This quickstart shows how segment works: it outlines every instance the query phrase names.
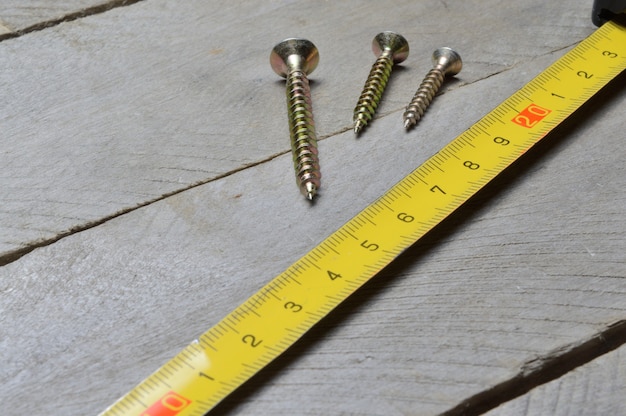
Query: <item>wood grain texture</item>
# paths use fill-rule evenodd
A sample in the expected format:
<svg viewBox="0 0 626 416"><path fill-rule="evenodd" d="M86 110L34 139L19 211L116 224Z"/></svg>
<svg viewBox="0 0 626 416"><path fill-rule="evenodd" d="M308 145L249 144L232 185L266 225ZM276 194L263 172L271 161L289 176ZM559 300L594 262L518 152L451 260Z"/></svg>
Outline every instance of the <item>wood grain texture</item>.
<svg viewBox="0 0 626 416"><path fill-rule="evenodd" d="M622 91L602 95L591 107L448 221L413 248L320 325L273 366L226 402L221 414L438 414L468 397L518 374L528 363L555 350L572 348L626 315L624 265L623 180L620 145L621 114L626 98ZM510 71L441 96L438 114L424 119L422 136L409 141L393 116L381 118L370 128L364 145L356 147L351 131L320 143L328 171L344 173L329 176L327 189L316 205L310 207L293 188L289 155L176 195L45 247L0 269L4 351L10 359L2 368L3 398L16 413L44 413L51 407L70 414L95 413L133 386L407 172L376 167L416 164L450 138L449 127L436 121L464 117L463 104L500 84L512 89L535 66L543 67L555 56L547 56ZM347 171L340 168L358 163L363 168Z"/></svg>
<svg viewBox="0 0 626 416"><path fill-rule="evenodd" d="M377 2L285 2L262 6L244 2L191 2L176 5L156 0L141 3L0 43L0 60L13 71L0 71L0 80L12 105L2 110L0 235L6 252L118 213L124 213L35 250L0 269L0 399L7 414L94 414L104 409L307 251L593 30L588 2L491 1L441 2L397 2L381 11ZM626 80L624 74L528 155L325 319L288 352L217 408L215 415L297 414L432 415L441 413L527 370L540 371L543 358L570 351L626 317L625 174L623 136ZM296 190L288 147L283 85L270 71L267 59L273 43L292 34L311 38L321 50L320 66L311 77L324 181L321 196L312 206ZM357 141L350 129L351 111L373 59L368 42L379 29L394 28L414 42L405 69L395 71L376 120ZM402 130L401 111L430 64L429 53L443 43L459 48L467 66L409 135ZM616 408L610 396L592 396L605 408ZM241 65L241 52L250 57L252 65ZM301 33L293 34L293 21L300 21ZM339 35L347 48L337 48Z"/></svg>
<svg viewBox="0 0 626 416"><path fill-rule="evenodd" d="M506 70L528 60L574 44L591 32L587 4L570 5L565 9L557 3L536 2L513 6L501 0L467 2L453 7L442 1L395 1L381 9L376 2L328 2L286 1L268 3L187 1L181 4L157 0L120 8L2 42L0 56L4 106L0 114L2 129L0 161L0 257L9 262L28 250L170 194L206 182L289 151L283 87L280 80L271 70L267 59L272 46L285 37L300 36L313 40L321 51L321 62L313 77L313 103L318 135L324 139L350 128L353 109L374 57L370 50L371 39L381 30L394 29L411 39L411 56L394 74L379 110L381 116L404 108L428 68L432 50L446 43L462 51L466 65L460 80L445 87L453 89ZM544 22L544 15L552 16L550 23Z"/></svg>
<svg viewBox="0 0 626 416"><path fill-rule="evenodd" d="M626 414L626 405L623 399L626 395L626 346L600 357L586 365L581 367L558 379L545 385L539 386L527 395L507 403L487 413L486 416L513 416L542 415L547 414L556 416L577 415L583 416L604 415L617 415Z"/></svg>

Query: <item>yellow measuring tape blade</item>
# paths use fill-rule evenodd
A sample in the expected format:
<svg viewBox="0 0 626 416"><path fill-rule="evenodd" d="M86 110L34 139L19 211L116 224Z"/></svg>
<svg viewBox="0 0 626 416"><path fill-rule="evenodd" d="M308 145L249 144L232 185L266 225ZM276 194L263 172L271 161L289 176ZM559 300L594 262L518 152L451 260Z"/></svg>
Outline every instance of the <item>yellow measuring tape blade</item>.
<svg viewBox="0 0 626 416"><path fill-rule="evenodd" d="M612 22L608 22L406 177L268 284L104 412L103 415L175 416L204 414L284 351L339 304L467 200L578 108L612 79L626 68L626 28Z"/></svg>

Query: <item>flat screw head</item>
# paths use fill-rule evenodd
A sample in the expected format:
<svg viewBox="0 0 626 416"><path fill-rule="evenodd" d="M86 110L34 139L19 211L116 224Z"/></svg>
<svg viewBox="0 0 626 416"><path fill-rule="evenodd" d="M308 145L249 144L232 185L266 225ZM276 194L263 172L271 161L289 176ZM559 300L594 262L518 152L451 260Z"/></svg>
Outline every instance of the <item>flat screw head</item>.
<svg viewBox="0 0 626 416"><path fill-rule="evenodd" d="M409 56L409 47L408 42L402 35L389 31L378 33L372 42L372 50L376 56L380 56L383 51L387 50L391 52L392 58L395 64L402 62Z"/></svg>
<svg viewBox="0 0 626 416"><path fill-rule="evenodd" d="M460 55L452 49L448 47L437 48L433 54L432 59L434 65L442 71L444 75L453 76L457 74L461 71L462 67L462 61Z"/></svg>
<svg viewBox="0 0 626 416"><path fill-rule="evenodd" d="M274 47L270 55L270 63L273 70L282 77L286 77L290 68L298 67L308 75L316 68L319 61L319 54L315 45L311 42L305 39L294 38L290 38L282 41Z"/></svg>

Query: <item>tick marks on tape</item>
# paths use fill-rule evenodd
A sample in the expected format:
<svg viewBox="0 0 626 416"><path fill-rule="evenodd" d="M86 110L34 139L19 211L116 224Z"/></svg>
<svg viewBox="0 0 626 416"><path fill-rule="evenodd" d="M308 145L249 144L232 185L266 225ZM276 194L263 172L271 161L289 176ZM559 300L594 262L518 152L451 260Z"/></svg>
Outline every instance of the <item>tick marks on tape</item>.
<svg viewBox="0 0 626 416"><path fill-rule="evenodd" d="M275 46L270 55L271 66L276 73L286 79L287 107L293 160L297 183L302 193L308 200L312 201L320 188L321 176L308 76L316 67L319 61L319 54L315 45L306 39L290 38L284 40ZM403 62L409 55L409 46L407 40L399 34L387 30L375 36L372 43L372 49L377 58L371 69L355 108L353 118L354 132L358 135L372 120L383 94L394 65ZM404 127L408 130L417 124L444 81L445 76L453 76L460 72L463 64L460 55L449 47L442 47L433 52L433 67L427 74L403 114Z"/></svg>

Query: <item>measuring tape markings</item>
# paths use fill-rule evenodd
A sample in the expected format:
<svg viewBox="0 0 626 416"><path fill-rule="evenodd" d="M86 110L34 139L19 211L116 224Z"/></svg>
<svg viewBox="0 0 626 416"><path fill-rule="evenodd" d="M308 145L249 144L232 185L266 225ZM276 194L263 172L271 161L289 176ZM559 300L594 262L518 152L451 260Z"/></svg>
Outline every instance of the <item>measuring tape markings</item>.
<svg viewBox="0 0 626 416"><path fill-rule="evenodd" d="M288 348L339 304L466 201L504 169L516 160L626 67L626 29L612 22L608 22L403 179L269 283L103 413L107 415L175 416L184 413L202 415Z"/></svg>

